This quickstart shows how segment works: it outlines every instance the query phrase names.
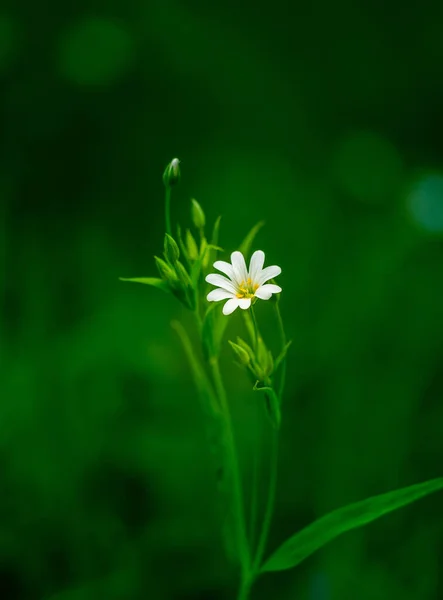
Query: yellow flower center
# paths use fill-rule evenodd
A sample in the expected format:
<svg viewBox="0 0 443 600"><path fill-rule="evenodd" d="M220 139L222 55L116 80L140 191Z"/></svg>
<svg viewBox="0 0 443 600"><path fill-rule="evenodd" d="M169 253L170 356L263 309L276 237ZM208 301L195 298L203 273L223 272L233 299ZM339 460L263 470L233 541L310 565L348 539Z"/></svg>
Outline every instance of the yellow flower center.
<svg viewBox="0 0 443 600"><path fill-rule="evenodd" d="M247 280L240 283L238 291L236 295L237 298L250 298L254 297L255 293L259 286L260 285L252 282L251 278L248 278Z"/></svg>

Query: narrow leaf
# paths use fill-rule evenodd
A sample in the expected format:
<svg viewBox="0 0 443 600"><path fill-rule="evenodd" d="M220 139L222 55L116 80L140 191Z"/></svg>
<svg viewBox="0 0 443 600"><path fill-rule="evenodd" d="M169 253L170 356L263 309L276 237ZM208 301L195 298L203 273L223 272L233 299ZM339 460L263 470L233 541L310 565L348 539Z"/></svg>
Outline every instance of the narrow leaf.
<svg viewBox="0 0 443 600"><path fill-rule="evenodd" d="M292 343L292 339L288 342L287 342L283 349L275 361L274 368L274 372L277 371L277 370L280 365L280 364L286 356L288 350Z"/></svg>
<svg viewBox="0 0 443 600"><path fill-rule="evenodd" d="M123 281L132 282L136 282L152 286L162 290L166 292L171 292L169 285L165 280L158 278L149 277L129 278L124 278L120 277L119 280Z"/></svg>
<svg viewBox="0 0 443 600"><path fill-rule="evenodd" d="M214 224L213 230L212 233L211 244L215 246L217 246L218 245L219 235L220 224L221 220L221 216L218 216Z"/></svg>
<svg viewBox="0 0 443 600"><path fill-rule="evenodd" d="M221 219L220 215L216 220L214 224L212 233L211 242L209 245L208 264L212 265L216 258L217 251L216 248L218 248L219 232Z"/></svg>
<svg viewBox="0 0 443 600"><path fill-rule="evenodd" d="M332 512L316 521L290 538L276 550L261 568L261 572L278 571L293 568L320 548L341 534L369 523L388 513L413 502L433 492L443 488L443 478L438 478L369 498L365 500L343 507Z"/></svg>
<svg viewBox="0 0 443 600"><path fill-rule="evenodd" d="M252 245L256 236L260 230L264 225L264 221L260 221L251 229L242 242L239 247L239 250L245 257L249 255Z"/></svg>

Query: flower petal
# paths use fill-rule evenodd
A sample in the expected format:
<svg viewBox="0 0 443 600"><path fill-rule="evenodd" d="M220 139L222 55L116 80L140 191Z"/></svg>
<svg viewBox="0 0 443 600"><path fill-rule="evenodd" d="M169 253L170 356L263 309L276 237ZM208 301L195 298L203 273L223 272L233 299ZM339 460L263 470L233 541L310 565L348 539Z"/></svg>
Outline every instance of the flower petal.
<svg viewBox="0 0 443 600"><path fill-rule="evenodd" d="M251 304L251 298L240 298L242 299L238 299L238 304L241 309L245 310L249 308Z"/></svg>
<svg viewBox="0 0 443 600"><path fill-rule="evenodd" d="M234 297L234 294L221 288L217 288L213 290L207 295L207 299L209 302L214 301L218 301Z"/></svg>
<svg viewBox="0 0 443 600"><path fill-rule="evenodd" d="M264 252L260 250L256 250L251 257L249 267L249 277L251 278L252 282L256 282L259 274L262 271L265 258Z"/></svg>
<svg viewBox="0 0 443 600"><path fill-rule="evenodd" d="M267 300L275 293L279 293L283 290L279 286L272 284L266 284L261 286L256 290L255 295L256 297L261 299L263 300Z"/></svg>
<svg viewBox="0 0 443 600"><path fill-rule="evenodd" d="M235 278L234 270L231 264L227 262L223 261L216 261L213 265L213 267L228 276L229 279L234 280Z"/></svg>
<svg viewBox="0 0 443 600"><path fill-rule="evenodd" d="M239 305L239 299L235 297L228 300L223 307L223 313L224 315L228 315L234 312Z"/></svg>
<svg viewBox="0 0 443 600"><path fill-rule="evenodd" d="M225 277L221 275L217 274L210 274L205 277L206 282L226 290L233 294L236 294L236 289L231 281Z"/></svg>
<svg viewBox="0 0 443 600"><path fill-rule="evenodd" d="M265 283L267 281L281 274L281 269L279 266L273 265L275 266L269 266L264 269L259 273L257 282L261 285Z"/></svg>
<svg viewBox="0 0 443 600"><path fill-rule="evenodd" d="M235 278L235 283L239 284L246 281L248 277L245 260L242 253L238 251L236 251L231 254L231 260L234 272Z"/></svg>

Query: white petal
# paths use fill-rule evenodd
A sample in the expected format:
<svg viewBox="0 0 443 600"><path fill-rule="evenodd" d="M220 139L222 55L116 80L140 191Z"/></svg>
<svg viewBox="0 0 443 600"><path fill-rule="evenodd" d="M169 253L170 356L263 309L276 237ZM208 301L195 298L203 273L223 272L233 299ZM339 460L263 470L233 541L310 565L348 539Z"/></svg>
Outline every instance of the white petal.
<svg viewBox="0 0 443 600"><path fill-rule="evenodd" d="M251 298L241 298L240 300L239 298L238 304L241 309L245 310L249 308L251 304Z"/></svg>
<svg viewBox="0 0 443 600"><path fill-rule="evenodd" d="M236 251L231 254L231 260L235 276L235 280L237 284L239 284L246 281L248 277L245 260L242 253L238 251Z"/></svg>
<svg viewBox="0 0 443 600"><path fill-rule="evenodd" d="M259 274L262 271L265 258L264 252L260 250L256 250L258 251L254 252L250 260L249 271L249 276L254 283L257 279Z"/></svg>
<svg viewBox="0 0 443 600"><path fill-rule="evenodd" d="M255 295L256 297L261 299L263 300L267 300L275 293L279 293L283 290L279 286L272 284L266 284L261 286L256 290Z"/></svg>
<svg viewBox="0 0 443 600"><path fill-rule="evenodd" d="M281 268L278 266L273 265L275 266L269 266L264 269L259 273L257 282L261 285L267 281L281 274Z"/></svg>
<svg viewBox="0 0 443 600"><path fill-rule="evenodd" d="M236 289L231 281L225 277L221 275L217 274L210 274L205 277L206 282L226 290L233 294L236 294Z"/></svg>
<svg viewBox="0 0 443 600"><path fill-rule="evenodd" d="M239 299L235 297L228 300L223 307L223 313L224 315L228 315L234 312L235 311L239 304Z"/></svg>
<svg viewBox="0 0 443 600"><path fill-rule="evenodd" d="M233 280L235 279L234 270L231 264L227 262L223 261L216 261L213 265L214 268L220 271L229 277L229 279Z"/></svg>
<svg viewBox="0 0 443 600"><path fill-rule="evenodd" d="M209 302L214 301L218 301L226 299L231 298L235 295L234 294L225 290L221 288L218 288L213 290L207 295L207 299Z"/></svg>

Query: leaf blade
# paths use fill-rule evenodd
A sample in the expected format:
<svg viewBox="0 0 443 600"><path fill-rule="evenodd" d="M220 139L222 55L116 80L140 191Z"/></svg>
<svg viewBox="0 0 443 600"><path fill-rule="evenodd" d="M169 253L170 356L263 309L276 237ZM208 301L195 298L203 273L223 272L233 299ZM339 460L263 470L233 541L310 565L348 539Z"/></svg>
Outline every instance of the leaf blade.
<svg viewBox="0 0 443 600"><path fill-rule="evenodd" d="M168 283L164 280L159 278L151 277L126 278L125 278L120 277L119 280L129 282L135 282L144 284L152 286L162 290L168 293L170 292L170 288Z"/></svg>
<svg viewBox="0 0 443 600"><path fill-rule="evenodd" d="M392 511L407 505L433 492L443 489L443 477L431 480L365 499L338 509L324 516L291 537L276 550L261 568L260 573L284 570L294 567L330 541L347 531L363 526Z"/></svg>
<svg viewBox="0 0 443 600"><path fill-rule="evenodd" d="M265 223L264 221L260 221L254 225L243 240L238 249L245 257L249 255L252 245L256 236Z"/></svg>

